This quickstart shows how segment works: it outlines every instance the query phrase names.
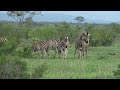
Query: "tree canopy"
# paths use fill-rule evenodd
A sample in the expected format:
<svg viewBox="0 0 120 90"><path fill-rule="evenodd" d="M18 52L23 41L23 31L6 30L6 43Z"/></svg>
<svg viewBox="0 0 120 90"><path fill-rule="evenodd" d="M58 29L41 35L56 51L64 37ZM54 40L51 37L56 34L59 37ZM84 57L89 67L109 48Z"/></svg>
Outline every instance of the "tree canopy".
<svg viewBox="0 0 120 90"><path fill-rule="evenodd" d="M40 11L7 11L7 15L10 17L11 17L15 20L21 25L22 25L27 22L31 21L34 16L40 14L42 12Z"/></svg>

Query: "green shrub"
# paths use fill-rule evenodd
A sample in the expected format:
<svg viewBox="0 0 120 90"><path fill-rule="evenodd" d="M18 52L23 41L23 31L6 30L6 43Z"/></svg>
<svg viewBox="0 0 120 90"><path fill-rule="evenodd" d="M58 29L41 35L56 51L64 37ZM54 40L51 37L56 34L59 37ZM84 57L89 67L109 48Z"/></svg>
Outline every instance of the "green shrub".
<svg viewBox="0 0 120 90"><path fill-rule="evenodd" d="M0 57L1 57L0 62L0 79L22 79L27 78L28 74L26 73L27 69L26 65L28 64L24 61L21 61L21 59L17 57L7 56L9 57L1 56Z"/></svg>
<svg viewBox="0 0 120 90"><path fill-rule="evenodd" d="M32 48L31 42L30 42L27 40L23 39L23 41L22 39L19 45L16 49L16 54L21 57L26 58L28 58L32 56L32 51L31 46Z"/></svg>
<svg viewBox="0 0 120 90"><path fill-rule="evenodd" d="M116 79L120 79L120 64L118 64L117 70L114 70L113 72L114 76Z"/></svg>
<svg viewBox="0 0 120 90"><path fill-rule="evenodd" d="M98 60L107 59L107 56L106 55L102 55L99 53L97 54L98 58L97 56Z"/></svg>
<svg viewBox="0 0 120 90"><path fill-rule="evenodd" d="M103 26L95 26L94 29L93 27L91 31L90 29L90 35L91 33L90 40L90 45L93 46L110 46L114 40L115 38L116 33L109 27Z"/></svg>
<svg viewBox="0 0 120 90"><path fill-rule="evenodd" d="M108 52L109 55L116 55L116 53L114 52Z"/></svg>
<svg viewBox="0 0 120 90"><path fill-rule="evenodd" d="M31 79L41 79L39 78L43 77L44 72L48 69L47 68L46 63L43 63L42 65L34 69L34 71L31 76Z"/></svg>
<svg viewBox="0 0 120 90"><path fill-rule="evenodd" d="M107 58L104 56L98 56L98 58L99 60Z"/></svg>
<svg viewBox="0 0 120 90"><path fill-rule="evenodd" d="M28 73L27 64L26 62L21 60L21 58L17 57L8 56L2 55L0 57L0 79L38 79L43 77L43 75L47 69L46 63L41 64L39 67L35 68L32 74L30 74Z"/></svg>
<svg viewBox="0 0 120 90"><path fill-rule="evenodd" d="M55 38L56 30L54 25L47 25L49 26L37 27L33 28L28 34L28 36L31 38L29 39L39 38L41 40L45 40Z"/></svg>
<svg viewBox="0 0 120 90"><path fill-rule="evenodd" d="M6 41L0 45L0 51L1 53L0 54L11 55L9 54L14 55L15 54L14 50L15 50L19 42L18 43L17 38L13 37L9 37L8 40L9 41Z"/></svg>

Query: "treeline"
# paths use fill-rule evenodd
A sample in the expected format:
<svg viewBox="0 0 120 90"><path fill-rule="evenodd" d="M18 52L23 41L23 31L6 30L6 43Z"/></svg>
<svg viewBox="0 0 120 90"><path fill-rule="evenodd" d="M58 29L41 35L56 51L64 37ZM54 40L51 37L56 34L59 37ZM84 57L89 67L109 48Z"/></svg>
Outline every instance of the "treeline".
<svg viewBox="0 0 120 90"><path fill-rule="evenodd" d="M70 41L70 43L74 43L75 39L79 37L82 31L86 30L91 34L90 41L90 45L93 46L104 46L111 45L115 38L118 33L119 35L120 29L120 25L116 23L106 24L88 24L90 23L79 24L63 22L59 23L49 23L45 22L43 23L33 22L31 26L25 25L23 26L25 27L18 27L18 24L16 23L4 22L0 22L0 36L5 36L9 38L9 39L13 39L12 42L15 39L28 39L32 41L35 40L44 40L53 39L57 38L62 39L66 36L68 36Z"/></svg>

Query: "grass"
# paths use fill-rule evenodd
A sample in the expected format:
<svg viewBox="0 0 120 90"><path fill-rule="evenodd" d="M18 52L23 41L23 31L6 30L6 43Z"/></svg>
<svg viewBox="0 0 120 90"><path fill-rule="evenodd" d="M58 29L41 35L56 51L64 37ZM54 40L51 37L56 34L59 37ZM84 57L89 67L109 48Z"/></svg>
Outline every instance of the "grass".
<svg viewBox="0 0 120 90"><path fill-rule="evenodd" d="M67 59L59 59L58 57L55 59L49 58L51 59L42 59L38 58L24 59L23 60L27 61L28 65L28 72L31 73L33 69L39 66L45 62L48 68L45 72L42 78L45 79L114 79L113 72L113 71L117 69L117 65L120 64L120 48L118 47L113 46L109 47L92 47L88 48L90 49L88 53L88 59L81 59L73 58L74 56L74 46L72 46L69 50Z"/></svg>

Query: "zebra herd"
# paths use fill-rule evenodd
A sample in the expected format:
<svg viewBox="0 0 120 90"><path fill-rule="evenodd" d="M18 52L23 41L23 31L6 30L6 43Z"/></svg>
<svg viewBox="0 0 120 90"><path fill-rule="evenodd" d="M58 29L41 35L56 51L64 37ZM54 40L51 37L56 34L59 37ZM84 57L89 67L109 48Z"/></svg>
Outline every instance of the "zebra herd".
<svg viewBox="0 0 120 90"><path fill-rule="evenodd" d="M37 50L38 54L40 50L41 51L42 57L43 59L44 52L46 52L48 57L49 57L49 52L50 50L54 50L55 55L54 58L56 58L57 51L60 59L61 56L63 52L64 53L63 56L65 59L67 55L67 49L69 45L69 42L68 37L65 37L63 41L62 39L61 42L59 39L55 40L41 41L36 42L38 43L33 44L32 48L33 52L36 52Z"/></svg>
<svg viewBox="0 0 120 90"><path fill-rule="evenodd" d="M32 48L33 52L36 52L37 50L38 54L40 50L42 52L41 56L42 54L42 59L45 51L46 52L48 57L49 57L49 52L50 50L54 50L55 55L54 58L56 58L56 54L58 53L60 59L62 55L64 59L67 57L69 45L70 45L69 40L68 36L67 38L66 36L64 39L60 41L59 39L55 40L42 41L36 42L38 43L33 44ZM89 40L90 34L86 31L85 31L83 32L82 33L79 38L75 41L75 50L74 57L75 57L77 50L78 52L78 58L82 58L82 57L84 58L86 52L86 59L87 57L87 53L89 44Z"/></svg>
<svg viewBox="0 0 120 90"><path fill-rule="evenodd" d="M69 39L70 38L66 37L62 40L58 40L60 39L53 40L39 41L33 44L32 47L32 51L33 53L38 52L39 56L40 55L42 55L42 59L44 57L45 51L49 59L49 52L50 50L54 50L54 58L56 58L56 55L57 53L60 59L61 57L65 59L67 57L68 51L69 45L70 47ZM89 39L90 35L87 31L83 31L78 39L76 39L75 44L75 50L74 57L75 57L77 50L78 52L78 58L82 58L82 57L84 58L86 52L86 57L87 59L87 55L89 44ZM0 37L0 45L3 41L4 42L8 40L4 37ZM41 50L41 54L40 53Z"/></svg>

